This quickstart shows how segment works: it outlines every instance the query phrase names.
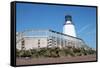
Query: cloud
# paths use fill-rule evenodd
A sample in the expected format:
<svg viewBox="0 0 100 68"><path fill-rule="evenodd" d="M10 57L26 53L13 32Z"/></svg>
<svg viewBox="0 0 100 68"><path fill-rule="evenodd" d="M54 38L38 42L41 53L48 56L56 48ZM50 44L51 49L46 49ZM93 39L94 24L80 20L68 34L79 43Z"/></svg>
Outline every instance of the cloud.
<svg viewBox="0 0 100 68"><path fill-rule="evenodd" d="M88 28L90 27L90 24L86 25L80 29L78 33L79 33L79 34L83 32Z"/></svg>
<svg viewBox="0 0 100 68"><path fill-rule="evenodd" d="M95 29L93 30L92 30L86 33L86 35L90 35L96 33Z"/></svg>

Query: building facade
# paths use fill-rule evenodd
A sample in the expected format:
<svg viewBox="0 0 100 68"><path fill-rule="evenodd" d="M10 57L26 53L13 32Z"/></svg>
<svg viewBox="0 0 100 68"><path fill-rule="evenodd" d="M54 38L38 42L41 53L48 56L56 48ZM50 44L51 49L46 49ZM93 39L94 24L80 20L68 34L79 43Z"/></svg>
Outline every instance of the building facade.
<svg viewBox="0 0 100 68"><path fill-rule="evenodd" d="M16 37L16 45L17 49L22 50L23 49L27 50L32 49L45 48L46 47L47 48L51 48L56 47L63 48L68 46L77 48L81 48L82 47L87 48L87 46L83 40L79 38L71 36L58 32L51 30L26 30L28 31L21 32L17 32Z"/></svg>

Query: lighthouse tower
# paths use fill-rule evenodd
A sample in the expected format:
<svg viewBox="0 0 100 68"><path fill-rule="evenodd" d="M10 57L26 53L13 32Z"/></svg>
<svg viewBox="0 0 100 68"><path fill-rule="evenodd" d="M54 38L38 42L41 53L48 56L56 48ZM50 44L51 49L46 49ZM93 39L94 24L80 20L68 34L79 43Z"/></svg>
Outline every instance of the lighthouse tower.
<svg viewBox="0 0 100 68"><path fill-rule="evenodd" d="M76 33L74 24L72 22L72 17L70 15L66 15L65 18L65 22L63 28L63 33L71 36L76 37Z"/></svg>

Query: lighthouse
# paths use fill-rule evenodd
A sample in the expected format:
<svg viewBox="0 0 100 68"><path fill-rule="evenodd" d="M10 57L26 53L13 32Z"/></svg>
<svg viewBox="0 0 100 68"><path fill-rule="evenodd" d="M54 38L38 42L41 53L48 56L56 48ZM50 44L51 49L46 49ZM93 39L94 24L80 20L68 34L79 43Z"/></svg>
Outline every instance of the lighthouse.
<svg viewBox="0 0 100 68"><path fill-rule="evenodd" d="M72 16L68 15L67 15L65 17L65 22L63 26L63 33L71 36L76 37L76 34L75 27L72 21Z"/></svg>

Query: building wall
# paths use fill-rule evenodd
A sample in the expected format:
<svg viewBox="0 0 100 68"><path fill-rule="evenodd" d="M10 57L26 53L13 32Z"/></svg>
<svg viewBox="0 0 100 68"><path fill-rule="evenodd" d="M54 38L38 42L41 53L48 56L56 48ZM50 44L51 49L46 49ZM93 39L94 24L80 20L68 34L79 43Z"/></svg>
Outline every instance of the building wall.
<svg viewBox="0 0 100 68"><path fill-rule="evenodd" d="M26 37L22 40L24 40L24 44L25 50L31 49L35 49L40 48L47 47L47 38L45 37ZM21 49L22 42L21 41L17 44L17 48L20 49Z"/></svg>
<svg viewBox="0 0 100 68"><path fill-rule="evenodd" d="M21 50L21 45L22 47L21 41L17 43L16 44L17 49Z"/></svg>
<svg viewBox="0 0 100 68"><path fill-rule="evenodd" d="M49 31L44 31L44 35L46 32L50 32L48 34L44 36L45 35L41 36L38 36L39 35L42 33L37 34L37 36L24 36L20 36L22 35L17 36L16 40L17 39L16 43L17 41L16 45L17 43L17 49L21 50L22 49L26 49L26 50L30 49L34 49L35 47L35 49L39 48L50 47L48 48L53 47L59 47L60 48L68 46L75 47L77 48L84 47L85 49L86 45L83 40L82 40L78 38L66 35L63 35L63 34L52 31L51 32Z"/></svg>

